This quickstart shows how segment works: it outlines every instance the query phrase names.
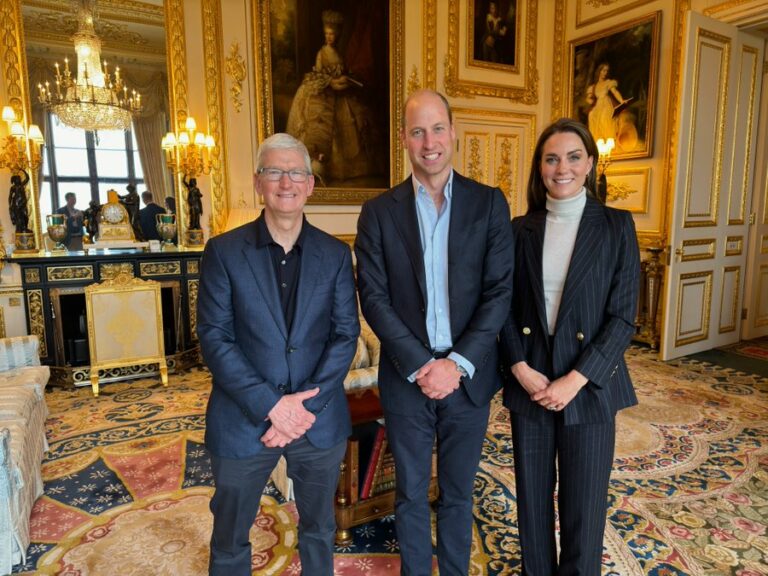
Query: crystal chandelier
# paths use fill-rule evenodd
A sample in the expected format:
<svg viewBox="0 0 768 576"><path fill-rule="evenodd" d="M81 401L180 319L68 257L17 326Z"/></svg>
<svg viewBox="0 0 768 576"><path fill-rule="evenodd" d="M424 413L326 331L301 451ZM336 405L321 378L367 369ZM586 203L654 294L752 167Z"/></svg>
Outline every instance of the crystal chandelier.
<svg viewBox="0 0 768 576"><path fill-rule="evenodd" d="M51 86L47 80L44 85L38 84L40 102L52 111L65 125L89 131L108 130L127 130L130 126L132 115L141 111L141 96L135 90L129 91L120 75L120 70L117 66L113 76L109 73L106 61L101 62L101 41L94 31L94 14L95 0L80 0L77 5L78 19L78 30L72 37L77 55L77 77L72 77L67 57L64 61L63 73L56 62L55 86Z"/></svg>

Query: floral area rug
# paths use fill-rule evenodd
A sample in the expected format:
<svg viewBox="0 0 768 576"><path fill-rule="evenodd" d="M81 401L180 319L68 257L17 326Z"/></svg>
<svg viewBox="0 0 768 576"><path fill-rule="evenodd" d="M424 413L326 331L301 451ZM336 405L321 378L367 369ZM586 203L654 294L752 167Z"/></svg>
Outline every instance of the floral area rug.
<svg viewBox="0 0 768 576"><path fill-rule="evenodd" d="M739 355L762 360L768 360L768 337L762 337L751 340L742 341L736 344L720 348L720 350Z"/></svg>
<svg viewBox="0 0 768 576"><path fill-rule="evenodd" d="M50 391L46 397L51 413L47 426L51 448L43 467L45 494L34 506L28 560L16 573L81 575L206 575L211 521L208 503L213 490L208 456L203 446L204 414L211 378L204 369L173 376L167 389L152 380L106 385L97 399L87 389ZM603 554L603 575L768 575L768 380L688 359L662 364L649 349L633 347L627 354L641 404L620 414L615 469L611 484L608 523ZM518 574L520 565L509 415L495 400L475 488L475 521L470 575L487 576ZM299 575L295 508L270 484L262 500L262 510L251 531L254 575ZM391 516L355 529L353 544L336 549L335 572L338 576L399 575L398 545Z"/></svg>

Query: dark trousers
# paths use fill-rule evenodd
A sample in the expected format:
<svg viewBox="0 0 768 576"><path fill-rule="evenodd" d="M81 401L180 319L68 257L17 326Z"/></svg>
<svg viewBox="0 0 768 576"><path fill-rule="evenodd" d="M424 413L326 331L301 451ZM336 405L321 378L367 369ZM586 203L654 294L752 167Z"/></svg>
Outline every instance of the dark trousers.
<svg viewBox="0 0 768 576"><path fill-rule="evenodd" d="M489 417L489 405L478 407L471 402L462 386L446 398L437 401L429 400L418 413L406 415L385 412L388 441L394 457L396 469L395 523L401 558L401 576L430 576L432 572L432 550L430 509L428 498L433 446L437 440L437 460L439 495L437 506L437 558L441 576L465 576L468 572L472 534L473 485Z"/></svg>
<svg viewBox="0 0 768 576"><path fill-rule="evenodd" d="M615 439L615 421L603 423L564 426L562 413L550 413L542 423L512 413L512 425L518 520L523 568L521 574L531 576L600 576L603 540L606 521L608 484L613 463ZM557 496L560 530L560 556L558 565L555 535L554 492L559 477Z"/></svg>
<svg viewBox="0 0 768 576"><path fill-rule="evenodd" d="M222 458L212 455L212 470L216 488L210 506L214 518L209 569L210 576L251 576L251 548L249 532L258 512L262 492L280 456L286 456L288 477L293 480L299 518L298 529L299 538L298 547L304 576L332 576L335 529L334 497L337 486L340 465L346 448L346 441L328 449L318 449L303 437L282 448L265 449L252 458L239 460Z"/></svg>

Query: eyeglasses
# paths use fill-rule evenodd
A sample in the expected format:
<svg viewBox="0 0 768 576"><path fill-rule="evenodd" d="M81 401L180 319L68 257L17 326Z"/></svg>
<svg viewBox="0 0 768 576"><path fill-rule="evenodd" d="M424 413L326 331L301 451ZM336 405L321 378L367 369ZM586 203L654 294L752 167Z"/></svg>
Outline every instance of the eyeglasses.
<svg viewBox="0 0 768 576"><path fill-rule="evenodd" d="M281 180L283 175L287 175L292 182L297 183L305 183L310 175L310 173L304 170L297 169L285 170L274 168L265 167L258 170L258 174L262 175L269 181L276 182Z"/></svg>

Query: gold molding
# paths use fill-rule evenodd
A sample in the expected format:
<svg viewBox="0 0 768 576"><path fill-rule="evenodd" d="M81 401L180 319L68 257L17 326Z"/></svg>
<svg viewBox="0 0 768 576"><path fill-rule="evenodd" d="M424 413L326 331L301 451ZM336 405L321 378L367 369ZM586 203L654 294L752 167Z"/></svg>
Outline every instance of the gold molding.
<svg viewBox="0 0 768 576"><path fill-rule="evenodd" d="M741 45L742 55L750 53L753 57L753 63L750 76L749 99L746 127L742 132L745 142L745 147L742 159L742 178L739 197L739 218L731 219L730 206L734 192L732 181L729 192L728 225L742 225L745 221L747 198L750 191L749 185L752 144L753 125L755 118L755 97L758 78L758 50L752 46ZM739 119L740 95L743 84L740 80L737 86L737 93L735 98L736 106L735 118ZM735 156L736 146L732 146L731 174L733 174L733 167L736 161Z"/></svg>
<svg viewBox="0 0 768 576"><path fill-rule="evenodd" d="M520 142L517 135L497 134L494 149L498 151L498 161L496 164L495 185L501 189L508 201L512 206L517 207L516 189L514 185L517 179L518 174L516 165L512 164L512 159L518 157L520 153Z"/></svg>
<svg viewBox="0 0 768 576"><path fill-rule="evenodd" d="M34 335L38 336L40 348L39 349L39 354L42 358L48 356L44 312L43 293L42 289L26 290L27 302L27 309L30 326L30 333Z"/></svg>
<svg viewBox="0 0 768 576"><path fill-rule="evenodd" d="M582 20L582 0L578 0L576 4L576 29L580 28L590 24L598 22L618 14L624 14L630 9L648 4L648 0L636 0L626 5L604 11L597 15ZM619 0L586 0L586 3L596 8L603 8L615 4Z"/></svg>
<svg viewBox="0 0 768 576"><path fill-rule="evenodd" d="M722 319L722 313L725 302L725 282L726 274L735 273L734 288L732 293L731 312L731 316L733 323L725 326L719 325L718 330L719 334L736 331L738 323L738 305L740 298L741 270L741 266L729 266L722 269L721 282L722 289L721 291L720 314L720 319Z"/></svg>
<svg viewBox="0 0 768 576"><path fill-rule="evenodd" d="M198 340L196 328L197 318L197 303L199 283L199 279L190 279L187 281L188 303L189 324L191 339L194 343Z"/></svg>
<svg viewBox="0 0 768 576"><path fill-rule="evenodd" d="M555 9L555 18L553 40L553 72L551 108L551 120L554 121L565 115L565 104L563 100L563 93L569 80L564 73L563 69L568 47L565 41L565 23L567 4L565 0L556 0Z"/></svg>
<svg viewBox="0 0 768 576"><path fill-rule="evenodd" d="M344 242L349 246L351 250L354 250L354 245L356 237L356 234L334 234L335 238L336 238Z"/></svg>
<svg viewBox="0 0 768 576"><path fill-rule="evenodd" d="M488 133L481 133L465 132L464 139L467 145L463 147L468 153L464 164L467 176L472 179L478 181L483 181L485 180L483 167L488 166L488 160L487 155L488 145L486 141L485 149L485 158L481 158L480 145L480 137L487 141L488 137Z"/></svg>
<svg viewBox="0 0 768 576"><path fill-rule="evenodd" d="M24 270L25 278L25 284L36 284L41 282L40 268L28 268Z"/></svg>
<svg viewBox="0 0 768 576"><path fill-rule="evenodd" d="M0 4L0 56L6 101L3 105L10 105L16 113L17 117L22 119L22 124L26 126L31 123L31 104L29 95L28 74L26 66L25 44L20 0L3 0ZM35 248L42 246L42 240L39 213L39 184L37 171L30 171L27 195L29 215L29 225L34 235Z"/></svg>
<svg viewBox="0 0 768 576"><path fill-rule="evenodd" d="M765 294L768 287L768 265L761 265L757 276L759 278L757 290L757 294ZM756 309L754 317L754 326L759 327L768 325L768 313L761 316L759 315L760 309L759 305Z"/></svg>
<svg viewBox="0 0 768 576"><path fill-rule="evenodd" d="M423 20L423 38L422 57L424 72L424 88L435 90L437 86L436 74L437 62L436 64L437 46L436 36L437 30L437 17L436 0L423 0L422 6Z"/></svg>
<svg viewBox="0 0 768 576"><path fill-rule="evenodd" d="M525 65L523 87L517 87L509 86L506 82L494 83L475 81L461 80L459 76L459 69L461 64L459 56L460 27L459 0L449 0L448 31L448 50L444 64L445 69L444 86L445 93L452 97L467 97L482 96L504 98L514 101L532 105L538 103L538 72L536 66L536 42L538 11L538 0L519 0L526 1L525 46L520 52L527 59ZM511 74L499 73L506 77Z"/></svg>
<svg viewBox="0 0 768 576"><path fill-rule="evenodd" d="M132 263L106 263L100 264L99 271L99 276L101 281L113 279L120 275L134 275L134 267Z"/></svg>
<svg viewBox="0 0 768 576"><path fill-rule="evenodd" d="M200 260L186 260L186 271L188 275L195 275L199 274L199 266Z"/></svg>
<svg viewBox="0 0 768 576"><path fill-rule="evenodd" d="M716 244L717 240L714 237L709 239L693 239L683 240L681 244L683 251L684 251L679 261L683 262L714 259L716 252ZM692 247L706 247L706 252L685 252L685 249Z"/></svg>
<svg viewBox="0 0 768 576"><path fill-rule="evenodd" d="M675 163L678 152L678 124L680 120L681 108L681 100L680 87L683 74L683 54L686 19L686 13L690 6L690 0L676 0L676 9L673 27L674 33L672 45L672 60L669 70L670 85L666 119L667 132L664 139L666 151L663 157L662 170L661 203L661 221L658 242L662 246L667 244L670 233L670 228L675 225L672 219L676 173Z"/></svg>
<svg viewBox="0 0 768 576"><path fill-rule="evenodd" d="M224 82L224 68L222 60L223 50L221 4L220 0L202 0L203 44L205 68L205 81L209 132L217 143L211 152L211 195L210 235L214 236L225 231L229 208L229 200L227 190L229 189L227 161L225 102L223 86Z"/></svg>
<svg viewBox="0 0 768 576"><path fill-rule="evenodd" d="M743 248L743 236L727 236L724 246L725 248L724 254L726 257L733 256L737 256L742 254Z"/></svg>
<svg viewBox="0 0 768 576"><path fill-rule="evenodd" d="M226 67L226 72L231 81L230 92L230 96L233 106L239 114L242 110L243 101L242 96L242 85L247 76L247 70L245 62L240 53L239 42L233 42L230 48L229 56L225 57Z"/></svg>
<svg viewBox="0 0 768 576"><path fill-rule="evenodd" d="M709 332L712 287L713 271L706 271L682 274L680 276L680 280L678 284L676 330L675 347L678 347L707 339ZM695 284L703 284L703 290L701 316L702 321L700 334L686 337L680 337L679 331L681 324L683 289L695 283L685 284L685 280L697 280Z"/></svg>
<svg viewBox="0 0 768 576"><path fill-rule="evenodd" d="M402 143L399 137L400 113L402 107L405 88L404 55L405 35L404 22L404 0L389 0L389 56L390 112L389 116L390 138L390 185L394 185L405 177L405 167ZM274 133L271 60L270 27L271 0L250 0L253 14L254 62L256 73L256 81L257 143ZM361 204L383 192L381 188L356 189L352 188L327 188L317 187L307 203L316 205Z"/></svg>
<svg viewBox="0 0 768 576"><path fill-rule="evenodd" d="M693 170L688 170L683 195L683 228L689 228L715 226L718 218L720 191L724 150L725 126L728 101L728 82L730 66L730 58L731 42L730 38L705 29L697 28L696 33L693 67L693 101L697 103L699 96L699 80L701 72L701 47L708 47L721 52L721 57L719 75L719 90L716 109L718 116L715 120L714 147L714 161L713 172L710 181L710 190L709 213L689 213L692 187ZM692 117L688 136L690 144L686 161L687 166L692 167L696 141L696 132L697 119ZM689 221L689 218L708 217L708 220ZM706 43L707 38L720 44ZM698 107L694 105L693 110L698 113Z"/></svg>
<svg viewBox="0 0 768 576"><path fill-rule="evenodd" d="M4 314L4 307L0 305L0 338L5 338L6 336L6 326Z"/></svg>
<svg viewBox="0 0 768 576"><path fill-rule="evenodd" d="M411 73L409 76L407 84L407 96L421 89L421 83L419 77L418 69L416 65L414 65Z"/></svg>
<svg viewBox="0 0 768 576"><path fill-rule="evenodd" d="M92 265L81 265L79 266L52 266L46 268L46 275L49 282L69 282L73 280L93 280L94 276L94 270Z"/></svg>
<svg viewBox="0 0 768 576"><path fill-rule="evenodd" d="M181 262L177 260L178 261L154 262L140 262L140 275L144 277L162 276L181 275Z"/></svg>
<svg viewBox="0 0 768 576"><path fill-rule="evenodd" d="M169 116L172 130L178 132L184 131L188 110L187 94L188 86L186 58L186 45L184 19L184 0L164 0L166 29L167 72L169 87ZM187 237L188 209L186 200L183 195L182 174L176 174L173 179L176 196L178 237L179 245L183 247Z"/></svg>

